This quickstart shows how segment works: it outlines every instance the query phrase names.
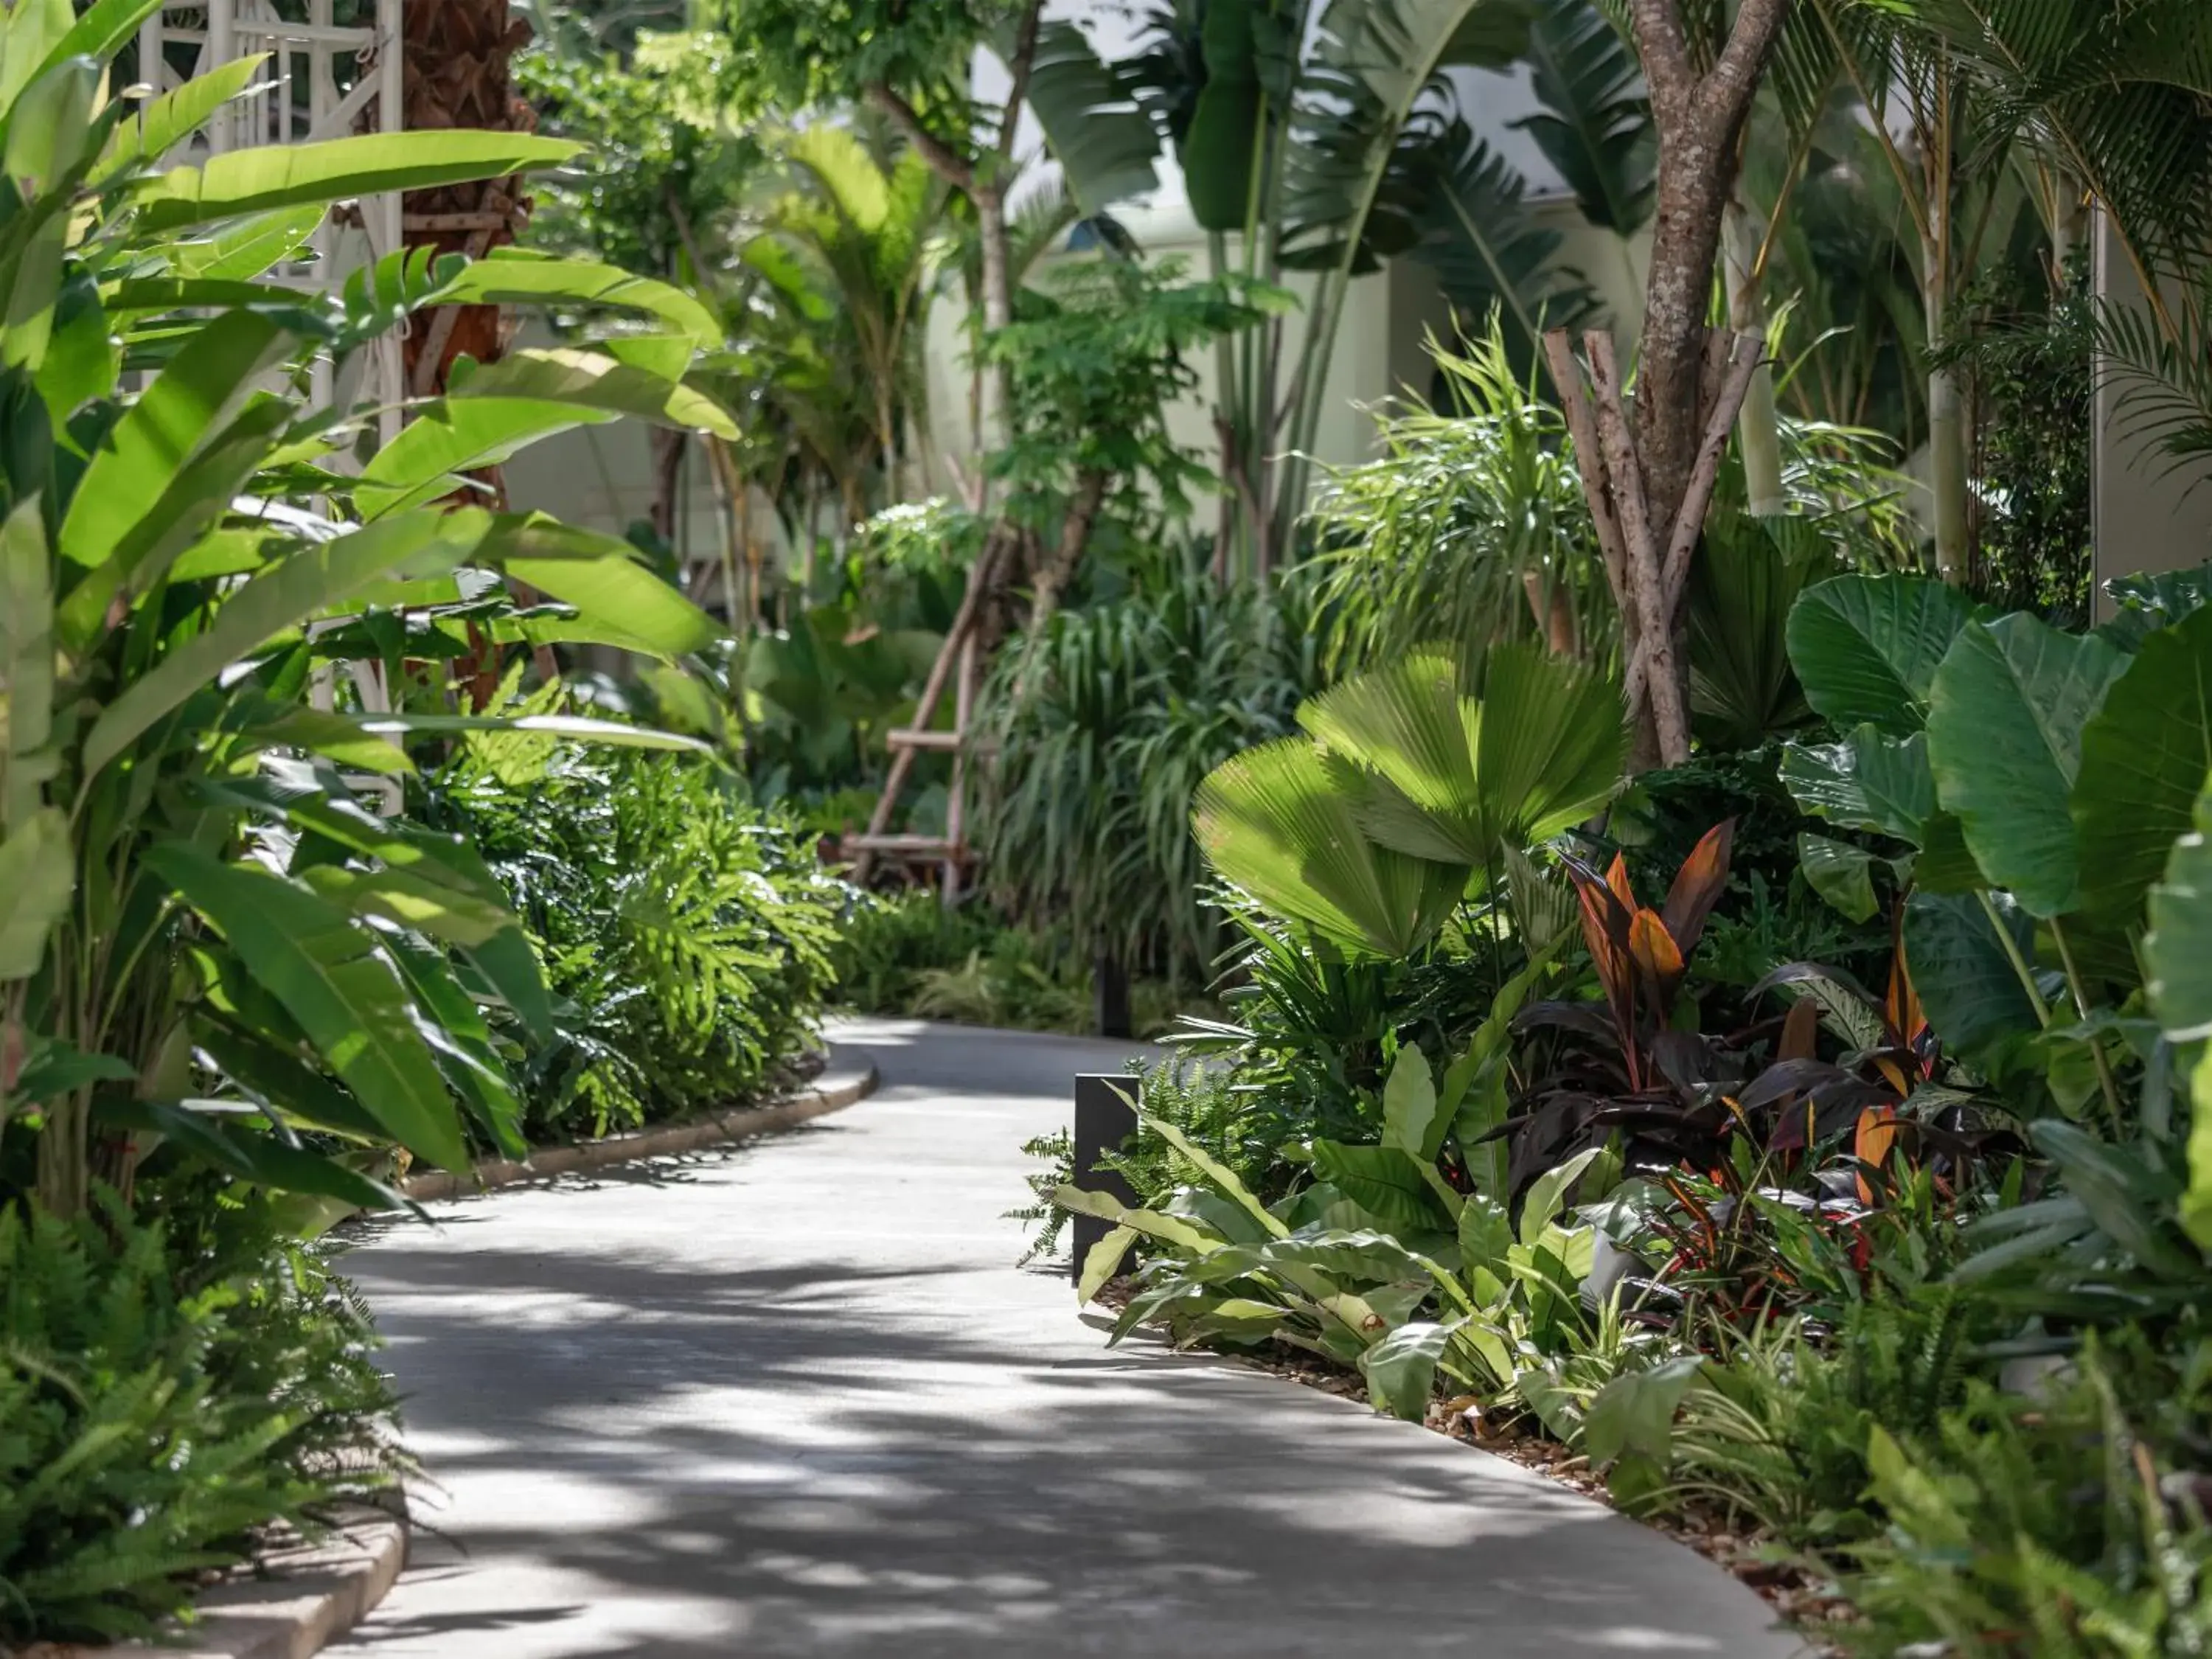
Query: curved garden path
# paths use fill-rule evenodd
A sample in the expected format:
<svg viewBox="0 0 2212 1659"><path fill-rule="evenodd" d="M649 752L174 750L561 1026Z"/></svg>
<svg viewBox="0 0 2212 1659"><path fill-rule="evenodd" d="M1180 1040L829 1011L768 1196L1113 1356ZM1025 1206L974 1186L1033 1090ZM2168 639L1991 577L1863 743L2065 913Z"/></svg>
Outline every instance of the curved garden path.
<svg viewBox="0 0 2212 1659"><path fill-rule="evenodd" d="M1036 1654L1191 1656L1693 1655L1782 1659L1796 1644L1770 1633L1763 1604L1700 1558L1508 1462L1259 1373L1133 1344L1115 1351L1077 1317L1065 1278L1010 1267L1018 1237L1000 1214L1023 1200L1021 1139L1065 1122L1073 1074L1118 1068L1119 1053L1096 1042L871 1022L839 1030L840 1060L873 1059L884 1084L875 1097L802 1130L720 1157L439 1206L440 1230L389 1225L349 1261L390 1336L416 1447L439 1486L419 1504L414 1565L380 1612L335 1652L391 1659L550 1659L558 1656L969 1659Z"/></svg>

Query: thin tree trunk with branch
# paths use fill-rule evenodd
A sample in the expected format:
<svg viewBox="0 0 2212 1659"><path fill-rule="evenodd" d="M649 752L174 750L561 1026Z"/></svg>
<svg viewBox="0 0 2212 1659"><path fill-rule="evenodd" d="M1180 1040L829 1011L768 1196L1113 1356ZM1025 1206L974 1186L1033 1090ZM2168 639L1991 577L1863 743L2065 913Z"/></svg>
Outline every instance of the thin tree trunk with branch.
<svg viewBox="0 0 2212 1659"><path fill-rule="evenodd" d="M1726 214L1739 167L1741 137L1768 58L1788 13L1790 0L1742 0L1728 39L1708 71L1694 64L1678 0L1631 0L1631 24L1648 85L1659 143L1658 187L1637 392L1630 409L1608 335L1588 335L1589 385L1563 331L1546 336L1547 355L1582 459L1584 484L1627 640L1628 708L1638 726L1637 763L1677 765L1689 757L1686 652L1679 636L1682 594L1728 439L1764 355L1764 341L1710 333L1707 320Z"/></svg>

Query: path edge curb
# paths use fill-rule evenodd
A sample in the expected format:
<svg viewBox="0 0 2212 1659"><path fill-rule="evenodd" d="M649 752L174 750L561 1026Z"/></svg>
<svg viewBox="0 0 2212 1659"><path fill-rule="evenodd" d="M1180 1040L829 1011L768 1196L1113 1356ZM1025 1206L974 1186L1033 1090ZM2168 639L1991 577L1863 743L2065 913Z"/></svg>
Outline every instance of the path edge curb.
<svg viewBox="0 0 2212 1659"><path fill-rule="evenodd" d="M418 1203L448 1200L570 1174L592 1171L636 1161L702 1151L793 1127L854 1104L876 1091L881 1074L871 1062L860 1069L824 1079L810 1088L767 1106L728 1110L690 1121L612 1135L573 1146L543 1147L520 1161L496 1158L480 1161L465 1175L435 1170L403 1181L398 1190Z"/></svg>
<svg viewBox="0 0 2212 1659"><path fill-rule="evenodd" d="M258 1564L274 1576L246 1577L215 1587L199 1600L198 1615L183 1636L188 1645L155 1647L133 1644L104 1651L138 1659L309 1659L363 1621L387 1596L405 1565L410 1533L408 1520L383 1508L358 1504L343 1508L324 1541L279 1553Z"/></svg>

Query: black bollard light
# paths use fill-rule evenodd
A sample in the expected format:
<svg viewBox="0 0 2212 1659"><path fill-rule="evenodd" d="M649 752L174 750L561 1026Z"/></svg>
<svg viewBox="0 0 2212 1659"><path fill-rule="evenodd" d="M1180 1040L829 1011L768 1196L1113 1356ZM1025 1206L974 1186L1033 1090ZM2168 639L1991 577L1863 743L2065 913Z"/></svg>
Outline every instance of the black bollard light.
<svg viewBox="0 0 2212 1659"><path fill-rule="evenodd" d="M1073 1138L1075 1186L1080 1190L1107 1193L1132 1207L1139 1201L1127 1181L1119 1172L1097 1168L1106 1152L1121 1151L1137 1131L1138 1078L1124 1075L1079 1075L1075 1081ZM1101 1218L1078 1213L1071 1216L1073 1276L1079 1284L1090 1251L1111 1231L1111 1224Z"/></svg>

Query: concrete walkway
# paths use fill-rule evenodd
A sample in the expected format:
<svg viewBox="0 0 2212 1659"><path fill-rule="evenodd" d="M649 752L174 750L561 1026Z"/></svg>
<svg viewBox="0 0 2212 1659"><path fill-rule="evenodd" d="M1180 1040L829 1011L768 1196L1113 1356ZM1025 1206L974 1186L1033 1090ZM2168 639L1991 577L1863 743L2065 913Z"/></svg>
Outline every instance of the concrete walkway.
<svg viewBox="0 0 2212 1659"><path fill-rule="evenodd" d="M1770 1632L1764 1604L1696 1555L1505 1462L1261 1374L1133 1345L1113 1351L1078 1317L1064 1278L1012 1268L1019 1237L1000 1214L1024 1199L1020 1140L1064 1123L1074 1073L1121 1068L1115 1050L1073 1041L877 1022L840 1030L841 1046L881 1065L883 1092L800 1132L708 1159L440 1206L440 1229L390 1226L348 1263L380 1314L409 1403L410 1438L445 1492L429 1494L410 1571L378 1615L334 1652L390 1659L548 1659L561 1656L942 1659L1073 1654L1162 1659L1203 1656L1692 1655L1780 1659L1797 1644Z"/></svg>

